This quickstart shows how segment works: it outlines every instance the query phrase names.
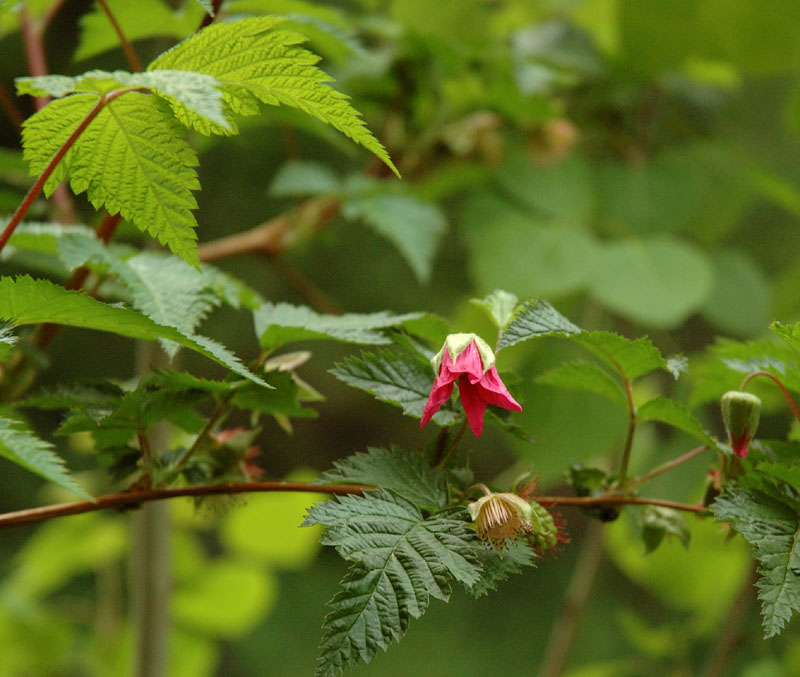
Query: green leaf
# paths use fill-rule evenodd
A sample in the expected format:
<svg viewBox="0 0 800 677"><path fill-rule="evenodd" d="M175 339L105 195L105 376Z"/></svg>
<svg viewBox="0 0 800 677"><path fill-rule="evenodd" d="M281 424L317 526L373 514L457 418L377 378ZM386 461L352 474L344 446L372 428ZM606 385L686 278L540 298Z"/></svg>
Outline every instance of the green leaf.
<svg viewBox="0 0 800 677"><path fill-rule="evenodd" d="M584 362L570 362L558 366L537 377L536 382L563 388L593 392L604 396L626 409L628 405L624 392L620 383L612 378L607 372L596 364Z"/></svg>
<svg viewBox="0 0 800 677"><path fill-rule="evenodd" d="M598 256L590 288L593 295L610 309L643 324L661 327L676 327L692 313L702 308L712 291L713 271L704 254L693 245L670 236L650 239L617 240L605 246Z"/></svg>
<svg viewBox="0 0 800 677"><path fill-rule="evenodd" d="M500 335L497 346L498 351L502 349L532 338L550 335L567 335L581 333L580 328L575 325L562 315L546 301L538 299L525 301L516 311L513 317L506 325Z"/></svg>
<svg viewBox="0 0 800 677"><path fill-rule="evenodd" d="M298 387L291 374L274 372L264 377L272 388L268 390L248 384L237 389L230 400L232 405L245 411L258 412L264 414L278 414L300 418L314 418L318 415L314 409L304 408L298 399Z"/></svg>
<svg viewBox="0 0 800 677"><path fill-rule="evenodd" d="M336 194L342 190L342 181L328 168L315 162L293 161L287 163L280 168L273 179L269 189L269 194L276 197L301 197L313 195Z"/></svg>
<svg viewBox="0 0 800 677"><path fill-rule="evenodd" d="M318 483L353 483L374 485L392 491L410 501L418 507L437 508L444 508L448 501L448 493L444 474L434 469L417 453L394 447L390 450L378 447L370 447L367 453L357 453L344 459L334 461L334 468L323 473L318 479Z"/></svg>
<svg viewBox="0 0 800 677"><path fill-rule="evenodd" d="M320 524L328 527L321 542L334 546L343 558L355 563L342 582L340 590L329 603L331 610L324 622L320 656L316 672L318 676L333 676L361 660L368 661L381 649L386 649L393 639L399 640L405 632L411 617L418 618L427 610L431 597L447 601L451 593L451 581L455 579L469 587L479 582L480 570L475 551L479 545L476 536L463 521L439 515L426 519L412 503L387 491L368 491L362 497L346 496L312 506L304 524Z"/></svg>
<svg viewBox="0 0 800 677"><path fill-rule="evenodd" d="M81 249L96 239L93 230L85 226L79 225L69 225L57 223L44 223L22 222L15 230L7 246L40 254L57 255L59 244L62 238L68 237L75 242L81 242Z"/></svg>
<svg viewBox="0 0 800 677"><path fill-rule="evenodd" d="M691 535L685 519L677 510L658 506L646 506L639 512L639 518L642 528L642 536L645 546L645 555L653 552L661 543L666 534L674 535L688 550Z"/></svg>
<svg viewBox="0 0 800 677"><path fill-rule="evenodd" d="M611 332L599 331L583 332L570 338L575 342L583 346L619 373L624 378L633 380L658 368L667 369L667 363L658 350L649 339L643 337L635 340L627 339Z"/></svg>
<svg viewBox="0 0 800 677"><path fill-rule="evenodd" d="M373 353L362 353L360 357L352 356L338 363L330 372L337 378L347 384L365 391L375 396L378 400L402 407L404 414L418 418L421 417L432 386L434 375L429 363L412 355L384 350ZM431 419L440 426L448 426L458 421L460 416L452 410L441 408Z"/></svg>
<svg viewBox="0 0 800 677"><path fill-rule="evenodd" d="M761 577L757 584L762 605L763 625L766 639L779 634L794 611L800 611L800 529L797 512L778 500L760 492L751 492L738 487L729 485L710 507L717 520L730 522L732 526L747 542L753 555L760 563L759 571Z"/></svg>
<svg viewBox="0 0 800 677"><path fill-rule="evenodd" d="M111 413L125 392L118 385L102 380L82 380L74 383L60 383L53 386L41 388L33 395L27 397L20 402L20 406L48 410L71 410L80 411L96 421L102 420Z"/></svg>
<svg viewBox="0 0 800 677"><path fill-rule="evenodd" d="M501 290L494 290L493 292L482 299L471 299L471 303L483 309L489 316L495 324L498 329L503 329L513 317L519 303L518 297L512 293Z"/></svg>
<svg viewBox="0 0 800 677"><path fill-rule="evenodd" d="M435 205L421 201L409 195L395 194L369 191L365 194L346 198L342 205L342 214L349 219L360 219L393 244L409 264L417 278L423 284L429 281L436 251L447 226L444 215Z"/></svg>
<svg viewBox="0 0 800 677"><path fill-rule="evenodd" d="M18 95L27 94L40 97L51 96L58 98L77 92L92 92L103 94L122 89L147 89L167 101L178 119L199 117L212 124L218 125L231 132L231 124L224 115L222 93L215 78L205 74L189 71L165 70L154 70L143 73L132 73L118 70L113 72L98 70L93 70L77 76L49 75L15 78Z"/></svg>
<svg viewBox="0 0 800 677"><path fill-rule="evenodd" d="M229 121L233 113L252 116L259 112L258 102L274 105L287 105L298 109L332 126L379 157L397 174L397 170L383 147L368 130L358 113L349 103L348 98L327 85L331 78L313 65L320 59L297 45L304 40L299 34L275 29L282 19L274 17L261 17L211 25L158 57L148 67L148 71L156 69L197 71L215 77L222 85ZM207 123L189 111L183 121L206 133L223 133L219 126Z"/></svg>
<svg viewBox="0 0 800 677"><path fill-rule="evenodd" d="M142 252L130 257L121 256L118 249L106 247L96 239L86 242L67 236L59 244L59 251L64 264L71 268L84 264L90 258L106 266L109 273L115 275L130 295L132 304L135 308L158 324L175 327L184 335L192 334L199 324L219 302L219 298L209 291L209 277L183 261L167 254L152 252ZM178 345L162 340L161 344L171 359L177 353Z"/></svg>
<svg viewBox="0 0 800 677"><path fill-rule="evenodd" d="M205 12L195 3L185 3L179 11L174 11L162 0L138 0L134 3L124 0L105 0L129 42L157 36L181 38L195 30L199 24ZM92 10L81 16L81 33L80 42L74 56L75 61L86 59L111 49L119 48L119 40L109 21L108 17L98 3L94 3Z"/></svg>
<svg viewBox="0 0 800 677"><path fill-rule="evenodd" d="M129 92L107 103L77 140L46 183L45 192L49 195L67 174L76 195L86 190L88 199L97 210L103 205L111 214L121 213L123 217L154 237L192 265L198 266L194 228L196 224L192 211L197 205L191 191L200 187L194 167L198 164L196 155L183 137L183 130L168 110L167 104L148 94ZM26 121L23 132L24 153L32 174L39 174L97 101L95 94L77 94L52 102Z"/></svg>
<svg viewBox="0 0 800 677"><path fill-rule="evenodd" d="M494 547L485 547L475 550L482 569L481 579L469 589L470 594L477 598L497 589L498 584L513 575L521 573L524 566L535 566L533 551L526 541L507 541L503 551L499 553Z"/></svg>
<svg viewBox="0 0 800 677"><path fill-rule="evenodd" d="M800 490L800 467L793 465L789 465L773 462L761 462L757 467L760 472L772 478L786 483L792 487Z"/></svg>
<svg viewBox="0 0 800 677"><path fill-rule="evenodd" d="M40 476L89 500L95 500L88 494L75 482L66 469L63 461L53 450L53 445L37 437L19 422L4 418L0 418L0 455L18 465Z"/></svg>
<svg viewBox="0 0 800 677"><path fill-rule="evenodd" d="M194 335L184 335L174 328L160 325L130 309L105 304L83 293L67 290L46 280L34 280L26 275L15 279L8 277L0 278L0 320L5 319L19 325L51 323L106 331L128 337L143 340L167 339L193 350L226 367L235 373L263 386L269 387L264 380L253 374L227 349L205 337Z"/></svg>
<svg viewBox="0 0 800 677"><path fill-rule="evenodd" d="M657 396L637 408L636 418L638 422L654 420L679 428L700 440L712 449L716 449L716 442L704 429L683 403L663 396Z"/></svg>
<svg viewBox="0 0 800 677"><path fill-rule="evenodd" d="M349 343L366 344L387 344L391 342L380 330L400 326L407 322L424 317L422 313L409 313L402 315L394 315L386 311L367 314L322 315L305 306L297 306L286 303L273 304L268 302L254 312L256 333L263 348L268 349L290 342L314 339L332 339Z"/></svg>

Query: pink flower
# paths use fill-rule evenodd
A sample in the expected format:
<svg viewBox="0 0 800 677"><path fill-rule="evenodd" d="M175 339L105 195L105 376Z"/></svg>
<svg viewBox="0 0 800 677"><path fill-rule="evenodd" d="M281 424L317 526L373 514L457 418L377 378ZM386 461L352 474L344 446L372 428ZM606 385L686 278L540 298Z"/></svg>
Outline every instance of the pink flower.
<svg viewBox="0 0 800 677"><path fill-rule="evenodd" d="M491 349L482 339L474 334L451 334L447 338L441 351L433 358L432 363L439 373L434 382L423 412L420 427L424 427L450 396L457 379L461 401L470 426L476 437L480 437L483 427L483 419L487 403L509 410L522 411L521 407L510 394L500 378L494 365L494 355Z"/></svg>

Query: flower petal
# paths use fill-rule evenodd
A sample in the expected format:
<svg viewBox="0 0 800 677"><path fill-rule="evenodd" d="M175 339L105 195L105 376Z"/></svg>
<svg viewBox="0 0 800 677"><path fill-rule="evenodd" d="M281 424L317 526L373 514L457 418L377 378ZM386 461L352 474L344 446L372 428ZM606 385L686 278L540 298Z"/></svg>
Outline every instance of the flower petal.
<svg viewBox="0 0 800 677"><path fill-rule="evenodd" d="M470 427L477 438L481 436L483 427L483 419L487 403L483 397L480 389L470 383L469 377L465 373L458 381L459 391L462 405L465 411Z"/></svg>
<svg viewBox="0 0 800 677"><path fill-rule="evenodd" d="M471 383L476 383L484 376L484 368L479 349L473 339L469 344L458 356L456 360L454 370L460 373L467 374Z"/></svg>
<svg viewBox="0 0 800 677"><path fill-rule="evenodd" d="M433 385L429 396L424 408L422 417L420 423L420 428L424 427L450 396L453 390L454 384L452 380L448 382L444 381L442 382L437 378Z"/></svg>
<svg viewBox="0 0 800 677"><path fill-rule="evenodd" d="M481 391L481 397L488 403L506 409L516 411L522 411L521 405L513 398L500 378L494 365L486 372L480 380L477 386Z"/></svg>

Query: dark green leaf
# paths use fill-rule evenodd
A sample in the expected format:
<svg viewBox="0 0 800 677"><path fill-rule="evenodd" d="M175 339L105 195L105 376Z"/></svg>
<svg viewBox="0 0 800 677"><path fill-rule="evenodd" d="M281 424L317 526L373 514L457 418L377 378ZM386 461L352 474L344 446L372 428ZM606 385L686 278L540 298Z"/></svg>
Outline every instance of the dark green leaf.
<svg viewBox="0 0 800 677"><path fill-rule="evenodd" d="M637 422L652 420L658 421L678 428L697 438L712 449L716 449L716 442L704 429L683 403L663 396L657 396L637 408Z"/></svg>
<svg viewBox="0 0 800 677"><path fill-rule="evenodd" d="M516 311L501 333L497 346L498 351L504 348L532 338L549 335L567 335L581 333L580 329L563 316L544 300L533 299L525 302Z"/></svg>
<svg viewBox="0 0 800 677"><path fill-rule="evenodd" d="M643 337L635 340L630 340L611 332L599 331L581 333L570 338L582 345L619 373L623 377L631 381L658 368L667 369L667 363L658 350L649 339Z"/></svg>
<svg viewBox="0 0 800 677"><path fill-rule="evenodd" d="M88 500L94 500L74 480L67 471L63 461L53 450L53 445L37 437L19 422L4 418L0 418L0 456L38 475L43 478L71 491Z"/></svg>
<svg viewBox="0 0 800 677"><path fill-rule="evenodd" d="M448 503L448 493L444 474L432 468L419 454L396 447L390 450L372 447L365 453L359 453L334 462L334 468L323 473L318 479L318 483L355 483L373 485L393 491L419 507L442 508Z"/></svg>
<svg viewBox="0 0 800 677"><path fill-rule="evenodd" d="M762 576L757 584L762 605L763 625L766 639L779 634L794 611L800 611L800 529L797 512L781 501L757 491L749 491L736 486L728 486L725 491L710 507L717 520L730 522L732 526L747 542L753 555L760 563L759 572Z"/></svg>
<svg viewBox="0 0 800 677"><path fill-rule="evenodd" d="M316 673L319 677L336 675L361 660L368 661L381 649L386 649L393 639L399 640L405 632L411 617L418 618L427 610L431 597L448 601L453 578L470 588L480 580L480 567L475 550L480 546L474 533L463 521L438 515L425 520L413 504L390 492L378 490L366 492L363 496L345 496L312 506L304 524L320 524L327 527L322 543L334 546L342 557L355 563L342 582L340 590L329 603L331 610L324 622L320 656Z"/></svg>
<svg viewBox="0 0 800 677"><path fill-rule="evenodd" d="M396 353L386 350L374 353L362 353L360 357L352 356L337 364L330 372L340 380L352 386L368 392L380 400L402 407L404 414L421 418L435 376L429 364L420 358L404 353ZM431 419L441 426L451 425L461 419L458 414L443 407Z"/></svg>
<svg viewBox="0 0 800 677"><path fill-rule="evenodd" d="M533 551L526 541L507 541L501 553L492 547L486 545L476 550L482 569L481 579L468 590L475 597L479 597L497 589L498 584L513 575L521 573L524 566L535 566Z"/></svg>

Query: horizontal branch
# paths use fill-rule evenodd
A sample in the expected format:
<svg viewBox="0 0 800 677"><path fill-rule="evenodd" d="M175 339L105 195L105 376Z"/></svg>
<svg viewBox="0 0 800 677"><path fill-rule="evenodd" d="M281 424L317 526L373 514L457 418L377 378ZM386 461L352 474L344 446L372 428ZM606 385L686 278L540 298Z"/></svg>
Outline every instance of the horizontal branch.
<svg viewBox="0 0 800 677"><path fill-rule="evenodd" d="M95 501L79 501L45 506L0 514L0 528L16 525L39 522L55 518L106 509L126 510L137 507L146 502L191 496L226 495L267 492L305 492L338 495L358 494L375 487L358 484L327 484L319 485L301 482L267 481L263 482L244 482L132 491L109 494L98 497ZM541 496L536 500L546 505L597 506L620 504L654 505L698 513L706 512L706 508L666 500L619 496L583 497L555 496Z"/></svg>
<svg viewBox="0 0 800 677"><path fill-rule="evenodd" d="M132 491L109 494L97 497L95 501L79 501L45 506L0 514L0 528L15 525L45 521L54 518L107 509L124 510L139 507L142 503L180 497L216 495L230 495L244 493L273 492L308 492L338 495L359 494L372 487L363 485L349 484L336 484L318 485L300 482L266 481L264 482L244 482Z"/></svg>
<svg viewBox="0 0 800 677"><path fill-rule="evenodd" d="M340 202L332 197L326 196L310 199L294 209L249 230L198 245L198 258L205 263L248 253L259 253L273 256L284 252L304 234L321 229L338 215L340 208Z"/></svg>

